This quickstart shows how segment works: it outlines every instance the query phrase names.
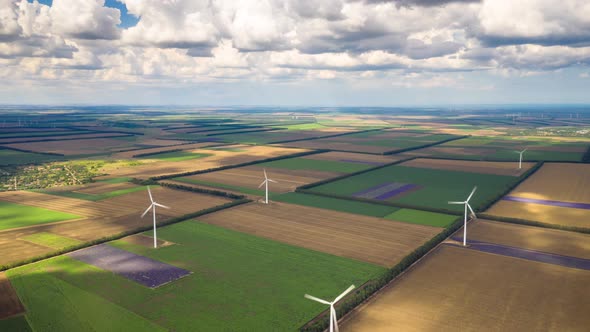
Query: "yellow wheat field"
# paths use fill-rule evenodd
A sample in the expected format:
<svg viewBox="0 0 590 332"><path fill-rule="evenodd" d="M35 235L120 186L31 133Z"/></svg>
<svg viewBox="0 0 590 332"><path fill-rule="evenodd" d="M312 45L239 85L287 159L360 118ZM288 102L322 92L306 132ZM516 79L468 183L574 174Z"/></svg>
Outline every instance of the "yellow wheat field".
<svg viewBox="0 0 590 332"><path fill-rule="evenodd" d="M465 331L587 331L590 324L590 303L587 291L590 271L582 270L523 260L456 247L442 245L407 273L384 289L368 302L355 309L341 324L340 332L380 332L401 331L414 332Z"/></svg>

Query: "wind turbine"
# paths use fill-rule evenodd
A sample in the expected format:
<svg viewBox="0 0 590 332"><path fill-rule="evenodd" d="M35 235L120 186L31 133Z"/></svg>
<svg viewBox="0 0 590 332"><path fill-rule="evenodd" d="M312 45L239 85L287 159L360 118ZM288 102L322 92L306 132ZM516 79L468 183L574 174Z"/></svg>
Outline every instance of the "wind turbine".
<svg viewBox="0 0 590 332"><path fill-rule="evenodd" d="M464 227L463 242L463 246L466 246L467 227L467 223L468 209L474 217L474 218L478 218L477 217L475 213L469 204L469 200L471 199L475 192L477 188L478 187L474 187L472 191L466 200L461 202L462 201L449 201L448 204L455 204L459 205L460 204L464 204L465 208L464 217Z"/></svg>
<svg viewBox="0 0 590 332"><path fill-rule="evenodd" d="M154 244L154 248L157 248L157 244L156 225L156 206L158 206L166 209L170 209L171 208L161 204L160 204L154 201L151 192L149 185L148 188L147 186L149 196L151 203L150 205L141 216L141 218L142 218L148 213L150 209L152 209L153 215L153 220Z"/></svg>
<svg viewBox="0 0 590 332"><path fill-rule="evenodd" d="M329 332L339 332L337 320L336 309L335 311L334 305L356 287L352 285L342 293L331 302L326 301L322 299L306 294L303 296L306 298L320 303L325 304L330 306L330 325Z"/></svg>
<svg viewBox="0 0 590 332"><path fill-rule="evenodd" d="M264 173L265 180L260 184L258 188L263 187L261 186L265 185L265 204L268 204L268 195L269 193L268 188L268 184L269 182L278 183L278 182L267 177L267 174L265 169L263 169Z"/></svg>
<svg viewBox="0 0 590 332"><path fill-rule="evenodd" d="M524 152L529 148L525 148L524 150L520 151L514 151L518 153L519 153L520 156L519 161L519 169L523 168L522 167L522 161Z"/></svg>

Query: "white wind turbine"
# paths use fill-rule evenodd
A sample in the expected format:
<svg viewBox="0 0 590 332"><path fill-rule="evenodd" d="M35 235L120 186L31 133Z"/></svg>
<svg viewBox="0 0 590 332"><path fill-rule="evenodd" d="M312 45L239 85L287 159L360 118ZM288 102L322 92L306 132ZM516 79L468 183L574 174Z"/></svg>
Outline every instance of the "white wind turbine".
<svg viewBox="0 0 590 332"><path fill-rule="evenodd" d="M337 297L331 302L306 294L303 296L306 298L323 304L330 305L330 325L329 332L339 332L336 311L334 305L351 291L356 287L352 285Z"/></svg>
<svg viewBox="0 0 590 332"><path fill-rule="evenodd" d="M258 188L263 187L261 186L265 185L265 204L268 204L268 197L269 193L268 188L268 184L269 182L278 183L278 182L267 177L267 174L265 169L263 169L264 173L265 180L260 184Z"/></svg>
<svg viewBox="0 0 590 332"><path fill-rule="evenodd" d="M158 206L166 209L170 209L171 208L161 204L160 204L154 201L149 186L147 187L149 196L151 203L150 205L141 216L142 219L147 213L148 213L150 209L152 209L153 215L153 229L154 235L153 233L154 241L154 248L157 248L157 244L156 225L156 206Z"/></svg>
<svg viewBox="0 0 590 332"><path fill-rule="evenodd" d="M522 167L522 161L524 152L529 148L525 148L524 150L520 151L515 151L515 152L519 153L520 157L519 158L519 169L523 168Z"/></svg>
<svg viewBox="0 0 590 332"><path fill-rule="evenodd" d="M449 201L448 204L464 204L465 208L464 221L464 223L463 246L466 246L467 227L467 223L468 209L474 217L475 218L477 217L475 213L469 204L469 200L471 199L475 192L477 188L478 187L474 187L472 191L468 197L465 201Z"/></svg>

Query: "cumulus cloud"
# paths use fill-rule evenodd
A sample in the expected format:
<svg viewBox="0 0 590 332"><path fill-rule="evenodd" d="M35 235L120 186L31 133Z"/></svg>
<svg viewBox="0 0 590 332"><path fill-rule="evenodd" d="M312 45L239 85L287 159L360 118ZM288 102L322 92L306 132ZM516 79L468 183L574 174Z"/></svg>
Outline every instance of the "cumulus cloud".
<svg viewBox="0 0 590 332"><path fill-rule="evenodd" d="M315 2L292 0L120 0L132 15L140 18L138 24L126 29L119 28L120 14L118 9L104 7L104 0L54 0L52 6L21 0L0 0L0 58L16 73L20 69L30 77L37 73L45 79L59 78L133 82L161 80L197 81L234 80L300 80L313 79L330 80L351 77L369 80L388 72L404 75L410 81L429 83L424 78L429 77L438 82L451 82L442 76L471 71L548 71L574 66L588 66L590 54L590 4L583 0L561 0L558 6L553 0L486 0L482 1L460 0L319 0Z"/></svg>

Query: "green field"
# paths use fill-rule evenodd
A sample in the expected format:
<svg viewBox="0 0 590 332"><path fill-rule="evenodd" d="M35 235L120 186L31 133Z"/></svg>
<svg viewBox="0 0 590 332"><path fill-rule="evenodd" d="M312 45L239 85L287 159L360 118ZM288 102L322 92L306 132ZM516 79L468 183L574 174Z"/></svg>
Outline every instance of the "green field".
<svg viewBox="0 0 590 332"><path fill-rule="evenodd" d="M281 202L289 203L332 210L374 217L383 217L393 213L399 209L395 207L368 203L328 197L293 192L274 196L273 200Z"/></svg>
<svg viewBox="0 0 590 332"><path fill-rule="evenodd" d="M44 246L55 249L61 249L69 247L78 245L83 242L72 238L66 237L51 233L45 232L40 232L38 233L32 234L19 239Z"/></svg>
<svg viewBox="0 0 590 332"><path fill-rule="evenodd" d="M439 213L403 208L384 217L386 219L418 224L427 225L437 227L446 227L453 223L458 217L455 215L451 215Z"/></svg>
<svg viewBox="0 0 590 332"><path fill-rule="evenodd" d="M187 151L173 151L169 152L159 153L147 156L139 157L139 159L155 159L172 162L189 160L202 158L204 157L211 156L211 154L203 153L195 153Z"/></svg>
<svg viewBox="0 0 590 332"><path fill-rule="evenodd" d="M72 198L85 200L92 201L97 201L115 197L135 192L146 190L148 186L138 186L129 188L117 190L100 194L91 194L73 191L63 191L41 190L32 190L34 191L52 195Z"/></svg>
<svg viewBox="0 0 590 332"><path fill-rule="evenodd" d="M14 317L0 320L0 331L19 332L28 332L32 331L25 317L23 316Z"/></svg>
<svg viewBox="0 0 590 332"><path fill-rule="evenodd" d="M382 274L386 269L369 264L288 245L193 221L188 221L159 229L159 238L179 244L155 250L118 241L114 242L114 246L178 266L193 271L191 275L155 289L149 289L134 282L64 256L9 270L7 274L27 309L26 317L35 331L87 331L91 326L94 330L125 331L294 331L324 310L326 306L304 299L303 294L310 293L320 297L332 298L351 284L359 285Z"/></svg>
<svg viewBox="0 0 590 332"><path fill-rule="evenodd" d="M258 166L273 168L279 168L295 170L311 170L331 172L352 173L374 167L374 165L367 165L358 163L324 160L320 160L301 158L289 158L258 164Z"/></svg>
<svg viewBox="0 0 590 332"><path fill-rule="evenodd" d="M80 216L31 206L22 205L0 201L0 230L29 226L33 225L49 223L80 218Z"/></svg>
<svg viewBox="0 0 590 332"><path fill-rule="evenodd" d="M40 154L13 150L7 149L0 149L0 165L17 165L35 163L39 163L51 161L63 160L65 157L53 155Z"/></svg>
<svg viewBox="0 0 590 332"><path fill-rule="evenodd" d="M311 191L327 194L350 196L360 191L388 182L397 182L421 185L421 189L394 197L387 201L419 207L443 209L459 212L463 211L463 207L456 205L448 205L447 201L465 200L474 186L478 186L478 193L472 198L471 205L475 209L508 189L511 184L519 179L515 177L444 170L427 169L393 165L312 188Z"/></svg>

